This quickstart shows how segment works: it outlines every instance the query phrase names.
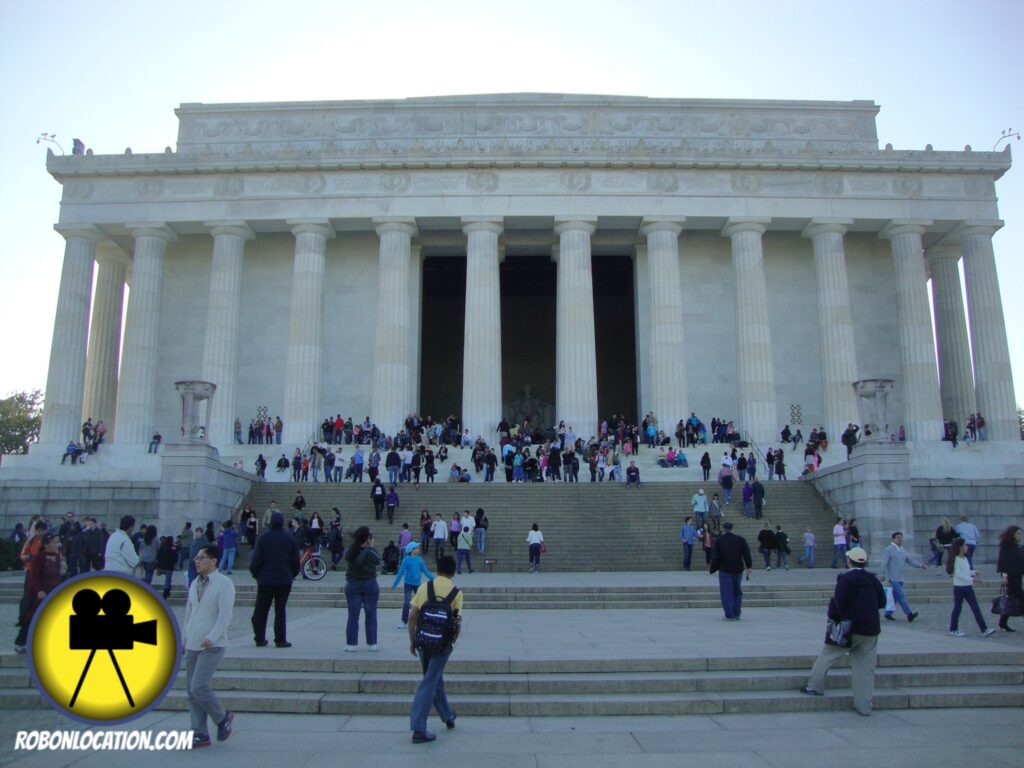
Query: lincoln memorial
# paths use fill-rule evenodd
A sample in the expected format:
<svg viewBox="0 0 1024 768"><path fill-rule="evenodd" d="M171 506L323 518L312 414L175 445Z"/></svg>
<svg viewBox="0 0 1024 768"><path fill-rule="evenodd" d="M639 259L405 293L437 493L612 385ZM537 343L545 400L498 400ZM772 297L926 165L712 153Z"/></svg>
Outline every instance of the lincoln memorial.
<svg viewBox="0 0 1024 768"><path fill-rule="evenodd" d="M57 230L66 238L39 451L75 440L86 417L106 422L110 444L144 449L154 431L176 438L182 421L175 381L196 379L216 384L207 434L222 451L234 443L233 421L281 416L286 446L303 446L327 415L369 419L391 434L409 413L458 416L473 435L491 435L503 414L527 397L586 437L612 412L639 419L652 410L665 426L691 414L726 418L764 447L786 422L826 428L834 440L858 414L853 381L891 378L890 430L903 426L908 444L939 441L945 417L960 422L981 411L990 441L1018 441L1013 385L992 238L1000 226L995 183L1010 166L1009 153L880 147L874 122L879 107L870 101L723 101L563 95L512 94L377 101L180 105L177 145L155 154L48 156L47 169L64 187Z"/></svg>

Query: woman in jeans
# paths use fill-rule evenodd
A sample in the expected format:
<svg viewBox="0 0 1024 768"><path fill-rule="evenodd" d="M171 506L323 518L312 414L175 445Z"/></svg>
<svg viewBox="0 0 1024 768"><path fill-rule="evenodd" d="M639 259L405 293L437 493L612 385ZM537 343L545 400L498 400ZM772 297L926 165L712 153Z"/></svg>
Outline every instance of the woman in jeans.
<svg viewBox="0 0 1024 768"><path fill-rule="evenodd" d="M973 584L976 579L976 572L972 571L966 557L967 547L962 538L957 538L952 543L946 566L947 573L953 577L954 605L950 620L949 634L958 637L965 637L966 633L959 630L958 625L962 605L965 600L973 613L982 637L992 636L996 630L987 626L973 590Z"/></svg>
<svg viewBox="0 0 1024 768"><path fill-rule="evenodd" d="M526 540L529 548L529 573L539 572L540 556L544 539L537 523L533 523Z"/></svg>
<svg viewBox="0 0 1024 768"><path fill-rule="evenodd" d="M1020 605L1024 607L1024 592L1022 592L1022 574L1024 574L1024 559L1020 548L1024 540L1024 532L1019 526L1011 525L1000 534L997 565L996 571L1001 574L1002 582L1006 586L1009 596L1016 599ZM1006 632L1015 632L1008 625L1009 615L1000 615L999 629Z"/></svg>
<svg viewBox="0 0 1024 768"><path fill-rule="evenodd" d="M381 560L379 553L373 547L373 535L367 526L362 526L353 533L353 542L345 555L347 566L345 591L348 614L345 652L356 652L358 643L360 609L365 613L365 633L368 650L377 652L377 607L379 595L379 586L377 580L377 567Z"/></svg>

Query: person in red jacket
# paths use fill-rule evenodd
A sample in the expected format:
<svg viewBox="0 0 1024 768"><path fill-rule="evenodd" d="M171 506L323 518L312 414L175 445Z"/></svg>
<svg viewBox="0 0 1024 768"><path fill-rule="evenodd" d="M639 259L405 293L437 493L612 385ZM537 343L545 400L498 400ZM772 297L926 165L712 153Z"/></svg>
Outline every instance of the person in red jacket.
<svg viewBox="0 0 1024 768"><path fill-rule="evenodd" d="M60 539L55 533L47 533L42 536L40 550L29 562L25 595L27 608L20 618L20 627L15 642L15 652L24 654L29 628L35 611L45 598L47 594L60 584L62 576L62 563L59 551Z"/></svg>

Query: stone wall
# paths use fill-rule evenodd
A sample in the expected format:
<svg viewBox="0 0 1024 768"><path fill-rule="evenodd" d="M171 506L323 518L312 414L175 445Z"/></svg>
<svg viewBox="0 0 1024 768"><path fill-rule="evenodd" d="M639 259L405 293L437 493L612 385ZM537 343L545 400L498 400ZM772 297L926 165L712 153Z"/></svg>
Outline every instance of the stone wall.
<svg viewBox="0 0 1024 768"><path fill-rule="evenodd" d="M156 522L158 515L159 482L99 481L68 482L64 481L6 480L0 483L0 532L7 537L17 522L27 524L32 515L41 514L49 521L58 521L69 511L73 511L78 519L91 515L113 531L122 515L131 514L139 521Z"/></svg>
<svg viewBox="0 0 1024 768"><path fill-rule="evenodd" d="M981 480L919 479L912 483L914 516L919 552L929 552L927 542L943 517L947 517L954 526L964 514L980 529L981 538L974 556L975 563L992 565L996 562L998 534L1007 526L1013 524L1024 526L1024 479L989 479ZM982 578L992 578L990 569Z"/></svg>

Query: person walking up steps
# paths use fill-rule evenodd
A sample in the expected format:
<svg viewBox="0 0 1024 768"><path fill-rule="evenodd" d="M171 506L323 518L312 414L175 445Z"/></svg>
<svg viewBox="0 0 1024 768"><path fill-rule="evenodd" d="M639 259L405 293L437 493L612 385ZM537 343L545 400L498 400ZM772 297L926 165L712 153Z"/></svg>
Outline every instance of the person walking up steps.
<svg viewBox="0 0 1024 768"><path fill-rule="evenodd" d="M533 523L526 539L529 549L529 573L535 573L539 571L540 561L540 556L544 549L544 538L537 523Z"/></svg>
<svg viewBox="0 0 1024 768"><path fill-rule="evenodd" d="M391 586L395 589L404 579L404 599L399 629L406 629L409 622L410 606L413 597L421 585L421 576L425 576L428 581L435 578L426 567L421 556L421 548L419 542L410 542L405 549L405 556Z"/></svg>

